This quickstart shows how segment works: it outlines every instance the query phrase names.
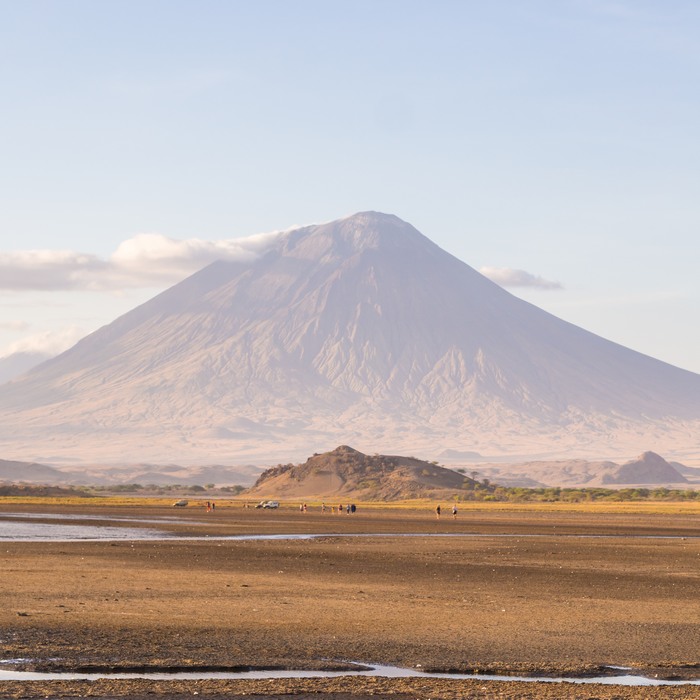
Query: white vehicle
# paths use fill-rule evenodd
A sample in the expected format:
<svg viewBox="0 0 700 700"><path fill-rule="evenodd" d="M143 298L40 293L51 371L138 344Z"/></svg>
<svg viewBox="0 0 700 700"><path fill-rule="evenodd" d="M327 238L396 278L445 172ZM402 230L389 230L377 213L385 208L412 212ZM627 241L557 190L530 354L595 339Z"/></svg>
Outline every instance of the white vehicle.
<svg viewBox="0 0 700 700"><path fill-rule="evenodd" d="M270 509L275 509L279 508L279 501L270 500L268 501L262 501L254 507L257 508Z"/></svg>
<svg viewBox="0 0 700 700"><path fill-rule="evenodd" d="M188 505L188 501L184 499L183 499L173 503L173 507L185 507Z"/></svg>

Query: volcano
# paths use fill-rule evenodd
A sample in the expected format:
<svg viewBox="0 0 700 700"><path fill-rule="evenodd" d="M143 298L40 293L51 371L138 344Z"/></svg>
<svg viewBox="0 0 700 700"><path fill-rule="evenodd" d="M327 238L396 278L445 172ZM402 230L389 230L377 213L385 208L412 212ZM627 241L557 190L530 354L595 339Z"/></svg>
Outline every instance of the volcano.
<svg viewBox="0 0 700 700"><path fill-rule="evenodd" d="M0 388L0 453L4 458L120 462L140 461L192 463L290 460L342 444L353 444L370 453L418 454L426 460L447 449L487 455L540 458L578 455L612 458L650 448L678 460L697 450L700 421L700 377L596 336L511 295L395 216L366 211L331 223L300 228L281 234L256 259L212 264L80 341L71 349Z"/></svg>

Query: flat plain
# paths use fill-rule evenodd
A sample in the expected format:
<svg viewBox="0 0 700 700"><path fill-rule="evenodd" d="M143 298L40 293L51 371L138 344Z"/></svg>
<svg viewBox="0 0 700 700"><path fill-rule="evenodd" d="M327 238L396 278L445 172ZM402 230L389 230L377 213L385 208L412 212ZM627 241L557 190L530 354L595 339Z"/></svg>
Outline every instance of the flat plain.
<svg viewBox="0 0 700 700"><path fill-rule="evenodd" d="M242 502L223 502L211 513L198 504L179 509L157 504L116 505L106 501L98 505L2 503L0 512L29 513L33 519L51 523L53 514L95 517L94 524L154 528L189 539L0 543L0 660L25 659L17 668L74 670L294 668L341 668L345 662L392 665L434 671L562 677L603 675L612 666L632 668L632 673L670 679L700 678L700 509L695 504L475 507L461 506L454 520L446 503L438 520L431 504L408 507L361 504L355 514L323 512L317 504L302 513L296 504L269 511L244 508ZM280 696L475 698L700 698L698 685L641 687L426 678L392 679L347 676L333 679L21 681L0 681L0 697L185 697ZM231 536L325 534L311 539L219 539Z"/></svg>

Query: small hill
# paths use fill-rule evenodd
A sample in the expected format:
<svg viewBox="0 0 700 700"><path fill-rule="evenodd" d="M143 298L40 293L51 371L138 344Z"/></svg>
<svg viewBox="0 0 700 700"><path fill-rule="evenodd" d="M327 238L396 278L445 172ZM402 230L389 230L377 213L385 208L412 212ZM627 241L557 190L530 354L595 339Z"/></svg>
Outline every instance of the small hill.
<svg viewBox="0 0 700 700"><path fill-rule="evenodd" d="M219 465L184 466L176 464L157 465L144 463L118 466L94 464L76 468L68 466L59 469L44 464L0 459L0 481L28 484L61 485L69 486L82 485L115 485L139 483L144 484L167 485L177 484L186 485L201 485L210 483L218 486L243 485L251 485L260 473L261 468L250 465L231 466Z"/></svg>
<svg viewBox="0 0 700 700"><path fill-rule="evenodd" d="M245 495L255 498L352 498L358 500L398 500L428 497L447 497L464 488L473 485L473 481L456 472L426 461L410 457L378 455L368 456L346 445L342 445L327 453L313 455L303 464L278 465L263 472L254 485Z"/></svg>
<svg viewBox="0 0 700 700"><path fill-rule="evenodd" d="M34 483L61 483L66 481L65 476L58 470L46 465L33 462L28 462L0 459L0 480L17 482Z"/></svg>
<svg viewBox="0 0 700 700"><path fill-rule="evenodd" d="M235 467L220 465L210 465L185 467L177 465L155 467L151 466L140 471L132 470L128 478L132 482L146 484L167 485L172 484L193 485L214 484L218 486L243 485L250 485L260 473L261 469L250 465ZM122 480L127 472L123 469Z"/></svg>
<svg viewBox="0 0 700 700"><path fill-rule="evenodd" d="M462 466L468 474L479 479L486 477L493 483L509 487L563 487L567 488L640 486L657 485L681 487L685 484L700 484L700 469L689 468L677 462L669 462L653 452L647 451L638 457L622 464L607 460L568 459L564 460L544 460L508 463L504 462L467 463L464 459L451 464L452 469Z"/></svg>
<svg viewBox="0 0 700 700"><path fill-rule="evenodd" d="M648 451L638 457L619 466L616 470L603 476L601 480L602 485L623 484L673 484L688 483L688 479L684 476L668 462L656 453Z"/></svg>

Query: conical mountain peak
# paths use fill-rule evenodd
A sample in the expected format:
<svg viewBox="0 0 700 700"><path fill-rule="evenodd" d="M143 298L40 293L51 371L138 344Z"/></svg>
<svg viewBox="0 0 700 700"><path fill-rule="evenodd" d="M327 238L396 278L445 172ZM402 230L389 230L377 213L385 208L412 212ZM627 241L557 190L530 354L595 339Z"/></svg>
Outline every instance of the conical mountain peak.
<svg viewBox="0 0 700 700"><path fill-rule="evenodd" d="M677 457L700 421L700 377L622 347L558 319L504 291L394 215L364 212L333 222L303 227L281 234L260 257L246 261L214 263L81 341L69 351L0 389L0 446L4 456L47 461L47 455L82 456L86 459L150 461L258 460L293 459L337 444L352 444L367 452L433 455L449 448L487 454L594 454L609 457L637 452L640 438Z"/></svg>
<svg viewBox="0 0 700 700"><path fill-rule="evenodd" d="M438 249L432 242L411 225L392 215L369 211L359 213L336 221L296 229L281 238L277 251L282 254L298 257L308 257L321 261L330 257L347 257L370 250L383 250L387 251L419 247Z"/></svg>

